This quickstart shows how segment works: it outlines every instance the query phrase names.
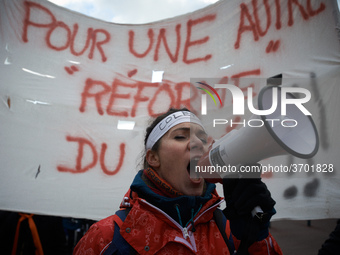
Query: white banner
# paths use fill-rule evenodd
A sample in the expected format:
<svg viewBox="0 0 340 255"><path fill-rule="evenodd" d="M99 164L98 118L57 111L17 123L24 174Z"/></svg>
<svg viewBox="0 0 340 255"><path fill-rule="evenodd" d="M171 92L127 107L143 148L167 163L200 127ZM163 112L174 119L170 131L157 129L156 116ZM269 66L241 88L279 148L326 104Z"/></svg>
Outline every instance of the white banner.
<svg viewBox="0 0 340 255"><path fill-rule="evenodd" d="M302 85L312 92L312 98L307 107L311 112L320 135L320 146L318 154L308 161L289 157L278 157L275 162L308 164L312 167L308 172L302 169L303 175L289 174L282 178L274 178L276 174L263 176L277 202L276 208L278 212L275 219L283 218L306 219L340 217L340 178L339 139L340 110L339 101L340 57L338 33L339 13L334 0L255 1L245 0L220 1L208 7L186 15L144 25L119 25L96 20L62 8L43 0L2 0L0 4L0 58L1 62L0 105L0 209L32 213L95 219L100 219L115 212L139 168L138 164L142 159L144 132L150 118L172 107L190 106L190 78L220 78L225 81L243 77L267 78L282 73L284 78L300 78L309 79L310 83ZM221 93L222 100L228 104L228 95ZM258 92L263 83L256 87L254 98ZM126 121L134 126L122 126ZM325 172L319 170L323 165L327 168ZM245 92L247 86L239 85Z"/></svg>

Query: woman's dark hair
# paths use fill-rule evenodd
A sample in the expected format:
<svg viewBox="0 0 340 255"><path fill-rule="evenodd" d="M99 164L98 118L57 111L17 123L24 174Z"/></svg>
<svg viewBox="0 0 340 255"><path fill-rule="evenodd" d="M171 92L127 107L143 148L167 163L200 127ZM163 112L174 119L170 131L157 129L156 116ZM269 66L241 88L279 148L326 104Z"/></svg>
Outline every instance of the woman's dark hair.
<svg viewBox="0 0 340 255"><path fill-rule="evenodd" d="M150 125L150 126L146 128L146 133L144 141L144 146L146 146L147 141L150 134L155 127L160 122L165 118L171 114L180 111L190 111L186 108L177 109L173 108L170 108L167 112L160 115L156 117ZM153 145L152 150L157 151L158 151L160 143L161 138ZM149 167L149 166L146 160L146 150L144 153L144 160L143 167L145 168Z"/></svg>

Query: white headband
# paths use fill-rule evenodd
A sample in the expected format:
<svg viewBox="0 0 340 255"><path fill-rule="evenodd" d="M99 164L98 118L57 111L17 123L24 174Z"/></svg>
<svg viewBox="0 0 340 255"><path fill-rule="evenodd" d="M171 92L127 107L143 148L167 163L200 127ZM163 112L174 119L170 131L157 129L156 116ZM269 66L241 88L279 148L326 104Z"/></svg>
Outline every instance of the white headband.
<svg viewBox="0 0 340 255"><path fill-rule="evenodd" d="M146 150L151 149L158 140L169 130L176 125L181 124L179 123L189 122L194 123L199 125L204 129L203 125L197 116L192 113L188 111L178 111L174 113L173 113L166 117L155 126L151 132L147 140L146 146Z"/></svg>

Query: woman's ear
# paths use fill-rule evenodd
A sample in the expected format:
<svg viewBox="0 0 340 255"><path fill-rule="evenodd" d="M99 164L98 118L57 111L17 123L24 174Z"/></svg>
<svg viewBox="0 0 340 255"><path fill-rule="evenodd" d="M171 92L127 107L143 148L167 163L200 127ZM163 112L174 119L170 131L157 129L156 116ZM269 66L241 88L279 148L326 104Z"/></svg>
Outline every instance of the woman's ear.
<svg viewBox="0 0 340 255"><path fill-rule="evenodd" d="M160 166L160 162L158 153L157 152L150 149L146 152L146 161L148 162L149 166L150 166L155 169L159 167Z"/></svg>

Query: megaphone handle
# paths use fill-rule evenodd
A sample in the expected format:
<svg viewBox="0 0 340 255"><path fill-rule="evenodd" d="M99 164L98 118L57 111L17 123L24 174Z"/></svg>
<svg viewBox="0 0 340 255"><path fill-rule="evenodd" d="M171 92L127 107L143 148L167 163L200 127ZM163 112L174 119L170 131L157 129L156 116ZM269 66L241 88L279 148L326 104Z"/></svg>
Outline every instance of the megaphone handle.
<svg viewBox="0 0 340 255"><path fill-rule="evenodd" d="M262 219L262 217L264 213L261 207L260 206L256 206L251 212L251 213L253 217L258 217L256 218Z"/></svg>

